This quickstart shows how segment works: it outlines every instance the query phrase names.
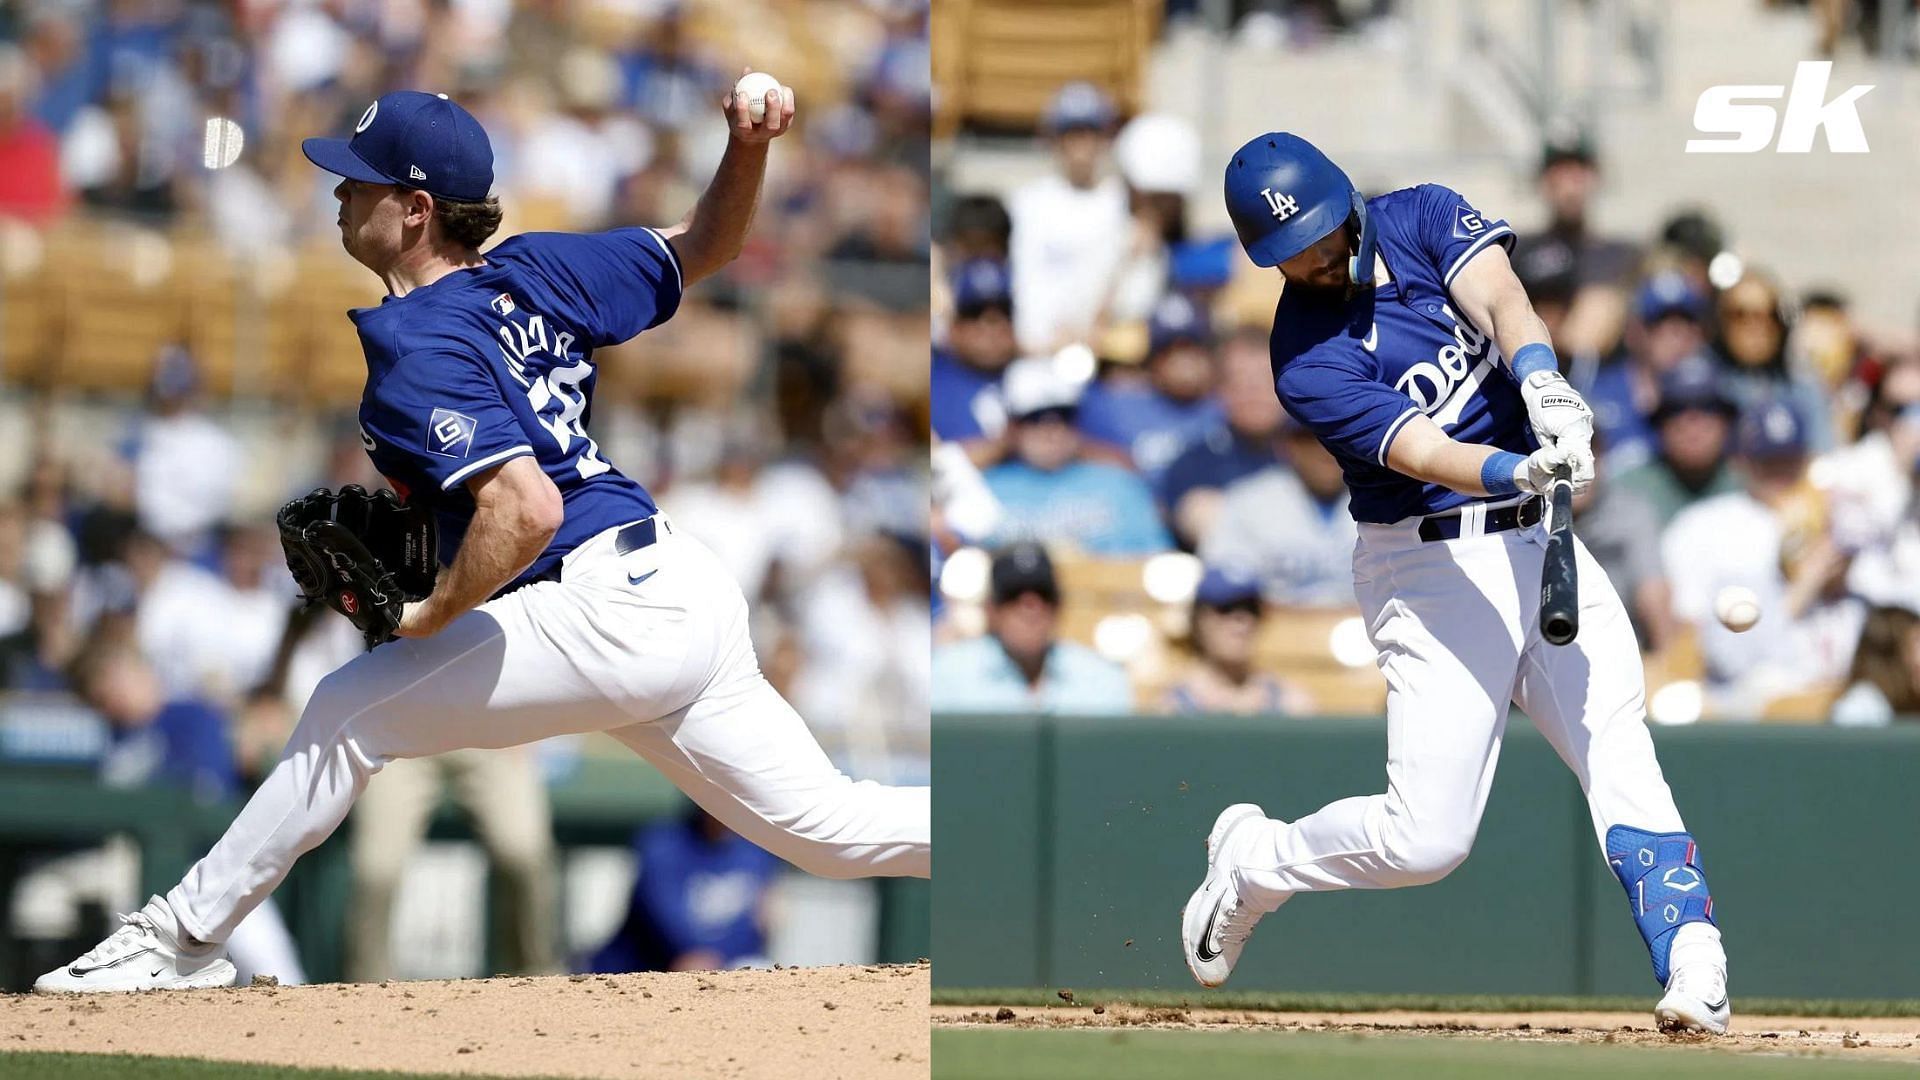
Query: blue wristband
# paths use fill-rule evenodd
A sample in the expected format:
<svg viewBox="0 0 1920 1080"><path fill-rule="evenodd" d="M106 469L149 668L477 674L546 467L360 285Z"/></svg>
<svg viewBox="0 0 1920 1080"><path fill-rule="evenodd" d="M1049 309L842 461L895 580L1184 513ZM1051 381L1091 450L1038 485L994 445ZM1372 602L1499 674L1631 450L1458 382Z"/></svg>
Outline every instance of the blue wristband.
<svg viewBox="0 0 1920 1080"><path fill-rule="evenodd" d="M1527 459L1522 455L1505 451L1496 451L1484 461L1481 473L1482 485L1490 495L1508 495L1517 493L1519 489L1515 474L1520 465Z"/></svg>
<svg viewBox="0 0 1920 1080"><path fill-rule="evenodd" d="M1536 371L1558 371L1558 358L1549 344L1534 342L1522 346L1513 357L1510 365L1516 376L1523 382Z"/></svg>

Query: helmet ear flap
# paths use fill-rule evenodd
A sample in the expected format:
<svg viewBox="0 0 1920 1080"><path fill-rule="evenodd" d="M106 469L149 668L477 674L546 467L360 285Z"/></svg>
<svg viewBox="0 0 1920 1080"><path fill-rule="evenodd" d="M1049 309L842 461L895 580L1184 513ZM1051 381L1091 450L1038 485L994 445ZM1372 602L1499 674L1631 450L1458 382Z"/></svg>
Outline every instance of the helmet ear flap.
<svg viewBox="0 0 1920 1080"><path fill-rule="evenodd" d="M1369 218L1364 195L1356 189L1351 194L1352 215L1351 220L1355 227L1357 235L1356 251L1349 259L1349 278L1353 287L1364 287L1372 282L1375 244L1374 228Z"/></svg>

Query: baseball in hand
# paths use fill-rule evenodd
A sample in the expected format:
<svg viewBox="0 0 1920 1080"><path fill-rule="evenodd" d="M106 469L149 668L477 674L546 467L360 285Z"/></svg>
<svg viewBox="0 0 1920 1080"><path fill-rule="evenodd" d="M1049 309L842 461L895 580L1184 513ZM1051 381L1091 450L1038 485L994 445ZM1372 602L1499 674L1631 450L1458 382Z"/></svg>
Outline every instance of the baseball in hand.
<svg viewBox="0 0 1920 1080"><path fill-rule="evenodd" d="M766 97L769 92L783 90L779 80L768 73L755 71L744 75L736 83L733 89L735 102L743 98L747 101L750 120L756 124L763 122L766 110Z"/></svg>
<svg viewBox="0 0 1920 1080"><path fill-rule="evenodd" d="M1761 616L1761 610L1758 598L1751 589L1741 586L1727 586L1716 594L1714 605L1716 616L1723 625L1735 633L1745 632L1758 622Z"/></svg>

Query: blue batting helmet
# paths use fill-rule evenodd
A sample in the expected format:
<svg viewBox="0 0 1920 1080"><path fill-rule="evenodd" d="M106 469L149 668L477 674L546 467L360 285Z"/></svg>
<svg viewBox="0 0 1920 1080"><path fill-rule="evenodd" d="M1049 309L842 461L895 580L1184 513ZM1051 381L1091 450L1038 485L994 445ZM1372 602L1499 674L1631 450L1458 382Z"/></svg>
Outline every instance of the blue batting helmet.
<svg viewBox="0 0 1920 1080"><path fill-rule="evenodd" d="M1359 240L1349 264L1350 278L1358 285L1372 280L1374 237L1363 197L1340 168L1306 140L1286 132L1270 132L1247 142L1234 155L1225 173L1225 201L1244 250L1256 265L1272 268L1294 257L1351 220Z"/></svg>

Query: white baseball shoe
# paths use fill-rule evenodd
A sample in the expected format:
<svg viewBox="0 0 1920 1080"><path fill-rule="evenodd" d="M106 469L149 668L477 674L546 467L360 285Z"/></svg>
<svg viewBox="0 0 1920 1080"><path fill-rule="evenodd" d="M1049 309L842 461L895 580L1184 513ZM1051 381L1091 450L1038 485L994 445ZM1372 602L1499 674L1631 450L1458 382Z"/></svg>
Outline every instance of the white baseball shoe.
<svg viewBox="0 0 1920 1080"><path fill-rule="evenodd" d="M119 916L123 925L100 944L70 964L41 976L32 987L36 993L97 993L223 987L234 985L238 972L218 945L189 951L176 942L170 927L176 925L164 899L155 895L141 912Z"/></svg>
<svg viewBox="0 0 1920 1080"><path fill-rule="evenodd" d="M1675 969L1670 976L1665 994L1656 1007L1655 1016L1659 1030L1669 1033L1696 1032L1719 1035L1727 1032L1730 1020L1730 1007L1725 969L1716 964L1692 963Z"/></svg>
<svg viewBox="0 0 1920 1080"><path fill-rule="evenodd" d="M1245 907L1232 884L1231 861L1222 857L1229 835L1237 826L1266 818L1263 810L1255 804L1236 804L1220 812L1207 838L1208 869L1204 880L1185 905L1182 917L1182 942L1186 963L1194 978L1204 987L1217 987L1227 980L1249 936L1264 913Z"/></svg>

